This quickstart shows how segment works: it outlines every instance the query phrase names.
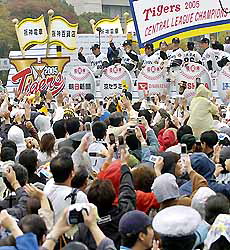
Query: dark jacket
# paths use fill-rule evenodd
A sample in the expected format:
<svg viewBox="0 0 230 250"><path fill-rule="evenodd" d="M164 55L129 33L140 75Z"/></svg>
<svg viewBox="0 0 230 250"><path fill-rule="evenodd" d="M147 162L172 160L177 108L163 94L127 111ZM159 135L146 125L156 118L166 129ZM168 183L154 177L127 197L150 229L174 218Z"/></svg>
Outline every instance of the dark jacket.
<svg viewBox="0 0 230 250"><path fill-rule="evenodd" d="M132 176L128 166L124 165L121 168L121 175L119 193L119 201L118 206L113 206L111 210L104 217L99 220L98 225L104 234L109 238L113 240L115 244L117 249L119 249L120 243L120 235L118 231L119 222L122 216L127 212L136 209L136 196L134 188ZM97 249L96 244L90 232L84 223L78 224L78 232L74 235L74 240L81 242L87 245L90 250Z"/></svg>
<svg viewBox="0 0 230 250"><path fill-rule="evenodd" d="M215 170L215 166L214 162L209 159L204 153L193 153L191 157L191 161L193 169L207 180L209 188L218 193L223 193L226 197L230 198L230 184L221 184L217 183L217 182L214 175ZM192 189L191 180L180 187L180 194L183 195L189 195L192 193Z"/></svg>

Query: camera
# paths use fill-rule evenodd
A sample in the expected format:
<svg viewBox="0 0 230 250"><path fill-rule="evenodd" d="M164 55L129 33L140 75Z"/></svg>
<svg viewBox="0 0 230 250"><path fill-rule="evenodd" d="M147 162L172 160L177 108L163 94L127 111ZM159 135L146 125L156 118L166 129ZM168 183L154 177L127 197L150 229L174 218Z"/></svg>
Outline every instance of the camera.
<svg viewBox="0 0 230 250"><path fill-rule="evenodd" d="M155 164L155 163L158 158L158 156L151 155L149 159L149 161Z"/></svg>
<svg viewBox="0 0 230 250"><path fill-rule="evenodd" d="M90 207L88 203L77 203L70 206L67 214L67 218L68 224L72 225L73 224L83 223L84 221L84 219L82 213L84 211L86 211L87 214L89 214Z"/></svg>
<svg viewBox="0 0 230 250"><path fill-rule="evenodd" d="M181 144L181 154L187 154L187 145L185 144Z"/></svg>

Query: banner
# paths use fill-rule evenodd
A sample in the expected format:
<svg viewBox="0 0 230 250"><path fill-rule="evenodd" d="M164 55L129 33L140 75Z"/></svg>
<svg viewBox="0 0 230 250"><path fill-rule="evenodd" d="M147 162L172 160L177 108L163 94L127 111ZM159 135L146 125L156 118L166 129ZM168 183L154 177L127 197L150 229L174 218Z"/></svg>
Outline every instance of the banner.
<svg viewBox="0 0 230 250"><path fill-rule="evenodd" d="M95 93L95 78L91 70L86 66L77 66L75 62L67 64L63 73L64 76L65 86L69 91L69 92L72 96L85 95L88 93Z"/></svg>
<svg viewBox="0 0 230 250"><path fill-rule="evenodd" d="M118 34L122 35L123 33L122 27L121 25L120 18L118 17L113 18L115 19L103 19L97 22L94 27L94 33L97 34L98 34L97 28L100 27L102 30L101 34Z"/></svg>
<svg viewBox="0 0 230 250"><path fill-rule="evenodd" d="M39 18L35 19L31 18L27 18L23 20L19 23L15 25L16 30L20 47L22 50L26 50L28 47L34 44L45 44L47 41L47 37L48 37L45 23L44 18L44 16L40 16Z"/></svg>
<svg viewBox="0 0 230 250"><path fill-rule="evenodd" d="M217 80L217 87L219 95L222 101L227 105L230 103L230 66L225 66L219 74Z"/></svg>
<svg viewBox="0 0 230 250"><path fill-rule="evenodd" d="M42 58L39 62L37 58L21 59L11 59L11 63L16 67L17 73L12 76L12 82L18 89L19 94L22 93L26 93L26 95L34 94L38 91L50 90L54 96L59 94L65 87L64 78L62 74L65 65L70 61L70 57L50 58Z"/></svg>
<svg viewBox="0 0 230 250"><path fill-rule="evenodd" d="M175 82L178 84L176 85L177 91L177 95L179 95L179 85L182 81L186 82L186 88L183 94L183 96L187 99L188 103L190 102L195 95L195 92L197 83L201 83L205 85L210 91L211 89L211 78L209 74L209 73L205 67L199 64L195 63L190 63L185 66L181 67L181 69L177 71Z"/></svg>
<svg viewBox="0 0 230 250"><path fill-rule="evenodd" d="M164 76L165 74L165 69L162 69L159 65L155 64L157 65L148 65L144 68L141 71L137 79L138 89L138 94L140 98L143 98L146 91L151 95L154 94L164 94L168 95L169 93L169 84L166 80Z"/></svg>
<svg viewBox="0 0 230 250"><path fill-rule="evenodd" d="M132 79L130 74L128 70L122 66L120 65L112 65L106 69L101 78L100 84L100 88L102 97L110 96L111 95L118 94L122 93L123 88L129 90L127 91L132 91Z"/></svg>
<svg viewBox="0 0 230 250"><path fill-rule="evenodd" d="M132 17L131 19L127 20L127 25L126 23L127 27L126 30L127 28L127 33L130 33L134 36L136 36L136 32L133 19Z"/></svg>
<svg viewBox="0 0 230 250"><path fill-rule="evenodd" d="M69 23L66 19L60 16L56 16L51 19L50 28L49 41L49 45L56 44L64 47L69 50L76 50L77 46L77 41L76 43L77 38L77 34L78 24L73 24Z"/></svg>
<svg viewBox="0 0 230 250"><path fill-rule="evenodd" d="M230 14L227 14L225 11L229 12L229 4L223 4L224 11L221 6L219 0L214 0L210 1L204 0L193 0L195 1L181 0L176 1L170 0L147 1L145 0L129 0L137 34L139 45L142 46L146 43L151 43L167 38L171 40L173 35L181 38L185 38L223 31L230 29Z"/></svg>

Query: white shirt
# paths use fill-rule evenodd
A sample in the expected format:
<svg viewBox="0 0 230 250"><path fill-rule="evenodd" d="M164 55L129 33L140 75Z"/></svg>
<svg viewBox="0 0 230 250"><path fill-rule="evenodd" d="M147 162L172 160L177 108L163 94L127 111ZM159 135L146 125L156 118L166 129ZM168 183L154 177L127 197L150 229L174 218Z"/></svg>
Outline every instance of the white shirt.
<svg viewBox="0 0 230 250"><path fill-rule="evenodd" d="M230 44L224 44L224 51L228 53L230 53Z"/></svg>
<svg viewBox="0 0 230 250"><path fill-rule="evenodd" d="M216 66L217 65L214 51L212 48L207 48L204 52L202 56L202 63L204 67L209 70L208 67L208 63L206 62L211 61L212 61L212 66L213 70L218 70Z"/></svg>
<svg viewBox="0 0 230 250"><path fill-rule="evenodd" d="M171 50L167 53L169 58L171 64L174 60L182 60L183 62L184 58L184 51L180 48L179 48L175 50Z"/></svg>
<svg viewBox="0 0 230 250"><path fill-rule="evenodd" d="M90 67L93 72L95 76L101 76L103 72L103 62L108 62L108 60L106 54L102 53L101 53L97 56L96 57L93 53L93 55L88 57L87 60L87 61L90 65Z"/></svg>
<svg viewBox="0 0 230 250"><path fill-rule="evenodd" d="M185 52L184 55L184 61L185 63L192 62L201 62L202 60L202 58L200 54L196 51L193 51L189 50Z"/></svg>
<svg viewBox="0 0 230 250"><path fill-rule="evenodd" d="M52 177L47 183L44 189L44 192L47 197L48 197L52 204L54 211L55 219L55 223L60 216L65 208L69 207L71 204L71 198L65 199L73 190L71 187L62 185L57 185L54 183L54 179ZM78 191L76 197L76 203L88 203L88 200L86 194L81 191Z"/></svg>
<svg viewBox="0 0 230 250"><path fill-rule="evenodd" d="M149 56L147 55L144 55L142 59L143 61L142 67L144 68L145 66L160 64L162 61L163 63L163 61L160 56L160 53L158 54L155 53Z"/></svg>
<svg viewBox="0 0 230 250"><path fill-rule="evenodd" d="M126 64L130 64L134 65L134 67L130 72L131 76L134 77L135 77L135 72L138 62L133 60L133 59L129 57L129 55L125 52L123 52L122 57L122 59L121 64L126 65ZM132 51L130 53L134 55L137 55L136 52Z"/></svg>

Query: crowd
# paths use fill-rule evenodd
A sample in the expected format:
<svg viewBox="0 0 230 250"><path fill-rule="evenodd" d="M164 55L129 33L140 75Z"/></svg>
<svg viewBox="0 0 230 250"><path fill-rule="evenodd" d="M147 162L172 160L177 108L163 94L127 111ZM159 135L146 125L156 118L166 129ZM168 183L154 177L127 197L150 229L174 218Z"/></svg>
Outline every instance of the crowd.
<svg viewBox="0 0 230 250"><path fill-rule="evenodd" d="M219 104L204 85L199 83L196 87L196 94L190 105L183 96L172 98L166 95L147 95L142 99L133 101L132 94L125 89L120 95L107 96L102 100L96 100L92 93L81 96L71 96L66 89L55 98L50 91L44 91L28 96L15 90L14 100L10 99L6 89L1 86L0 91L0 209L0 249L35 250L69 249L134 250L194 250L230 250L230 103L226 108ZM179 41L176 37L173 41L177 55L169 65L177 67L183 62L178 56L183 52L179 47ZM163 42L157 55L163 60L167 59L167 45ZM193 52L194 44L188 43L189 54L196 56L196 63L202 63L202 58ZM149 58L154 55L152 45L145 48ZM139 58L130 50L126 53L134 60ZM79 55L83 61L87 61L80 50ZM202 44L209 44L209 40L203 39ZM100 50L99 46L94 46L93 51ZM131 46L127 40L124 46ZM207 63L208 68L215 64ZM184 85L179 83L183 91Z"/></svg>

